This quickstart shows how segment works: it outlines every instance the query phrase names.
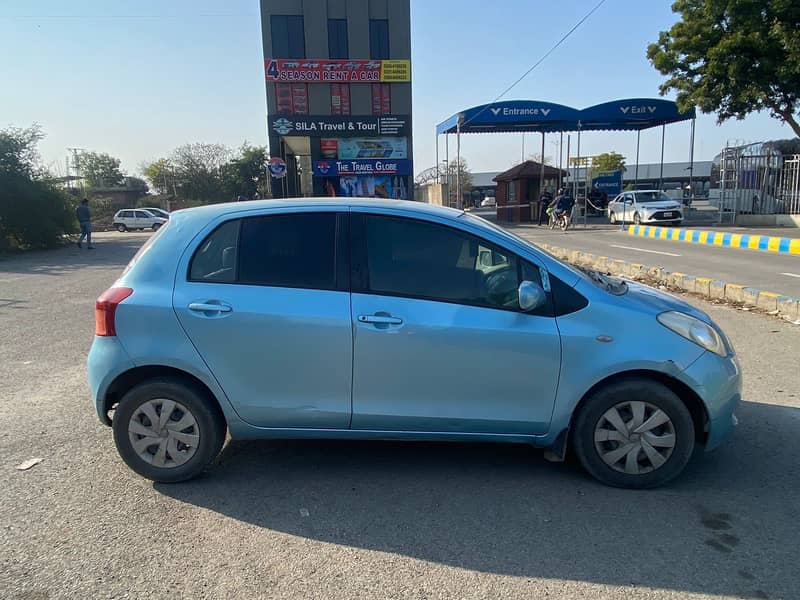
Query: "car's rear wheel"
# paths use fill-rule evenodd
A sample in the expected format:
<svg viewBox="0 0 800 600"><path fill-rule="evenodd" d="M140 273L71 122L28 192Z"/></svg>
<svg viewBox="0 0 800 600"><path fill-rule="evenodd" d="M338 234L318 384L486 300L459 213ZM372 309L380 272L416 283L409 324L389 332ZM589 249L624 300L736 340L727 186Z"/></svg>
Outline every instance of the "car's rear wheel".
<svg viewBox="0 0 800 600"><path fill-rule="evenodd" d="M116 225L116 229L120 232L123 233L127 231L127 227L125 225L120 223Z"/></svg>
<svg viewBox="0 0 800 600"><path fill-rule="evenodd" d="M225 422L219 410L202 391L183 381L169 378L158 378L139 384L124 395L114 414L112 423L115 443L120 455L129 467L140 475L153 481L169 483L183 481L194 477L204 470L219 453L225 438Z"/></svg>
<svg viewBox="0 0 800 600"><path fill-rule="evenodd" d="M618 381L600 389L583 405L575 421L573 444L577 455L584 468L599 481L611 486L630 488L651 488L665 484L681 473L691 457L694 446L694 425L687 407L675 393L658 382L638 378Z"/></svg>

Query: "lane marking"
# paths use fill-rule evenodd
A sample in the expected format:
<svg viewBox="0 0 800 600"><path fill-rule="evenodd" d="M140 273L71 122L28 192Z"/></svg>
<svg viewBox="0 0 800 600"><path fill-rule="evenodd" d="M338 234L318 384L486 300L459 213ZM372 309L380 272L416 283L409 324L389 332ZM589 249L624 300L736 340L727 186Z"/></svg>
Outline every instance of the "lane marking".
<svg viewBox="0 0 800 600"><path fill-rule="evenodd" d="M682 255L674 253L639 248L620 245L611 244L610 246L615 248L655 254L664 255L674 257L681 257Z"/></svg>
<svg viewBox="0 0 800 600"><path fill-rule="evenodd" d="M779 274L783 275L796 278L800 278L800 274L797 274L785 272Z"/></svg>

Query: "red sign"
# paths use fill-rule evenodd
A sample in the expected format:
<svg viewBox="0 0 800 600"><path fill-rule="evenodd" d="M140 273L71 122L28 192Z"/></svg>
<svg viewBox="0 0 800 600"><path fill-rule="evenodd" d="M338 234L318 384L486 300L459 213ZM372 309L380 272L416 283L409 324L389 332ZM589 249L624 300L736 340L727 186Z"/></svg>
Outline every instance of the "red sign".
<svg viewBox="0 0 800 600"><path fill-rule="evenodd" d="M344 59L340 60L326 59L265 59L266 77L268 81L313 83L354 82L410 81L410 62L406 60L354 60Z"/></svg>
<svg viewBox="0 0 800 600"><path fill-rule="evenodd" d="M338 139L321 139L320 146L321 144L321 153L323 157L328 158L338 158Z"/></svg>

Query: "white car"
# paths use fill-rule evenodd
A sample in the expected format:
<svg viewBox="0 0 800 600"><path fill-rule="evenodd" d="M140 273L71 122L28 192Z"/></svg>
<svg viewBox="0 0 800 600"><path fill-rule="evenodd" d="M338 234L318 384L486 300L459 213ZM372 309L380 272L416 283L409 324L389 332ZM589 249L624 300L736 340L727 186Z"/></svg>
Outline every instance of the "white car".
<svg viewBox="0 0 800 600"><path fill-rule="evenodd" d="M683 210L680 202L670 198L664 191L654 190L625 191L608 204L608 214L611 224L631 222L635 224L647 224L662 223L678 225L683 221Z"/></svg>
<svg viewBox="0 0 800 600"><path fill-rule="evenodd" d="M141 207L140 210L144 210L158 217L162 217L166 219L170 219L170 213L167 211L160 208L152 207Z"/></svg>
<svg viewBox="0 0 800 600"><path fill-rule="evenodd" d="M158 216L147 210L141 209L123 209L116 213L113 220L113 225L118 231L123 232L130 230L136 230L151 229L154 231L158 230L168 219Z"/></svg>
<svg viewBox="0 0 800 600"><path fill-rule="evenodd" d="M490 196L486 196L482 201L480 206L484 208L489 207L494 207L496 206L496 202L495 198Z"/></svg>

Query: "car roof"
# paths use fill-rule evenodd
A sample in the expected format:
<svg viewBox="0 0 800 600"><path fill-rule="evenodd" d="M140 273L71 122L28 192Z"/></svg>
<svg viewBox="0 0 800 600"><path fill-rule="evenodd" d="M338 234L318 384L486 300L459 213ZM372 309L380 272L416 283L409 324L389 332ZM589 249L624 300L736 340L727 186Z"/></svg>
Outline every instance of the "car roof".
<svg viewBox="0 0 800 600"><path fill-rule="evenodd" d="M465 213L461 210L414 201L402 200L382 200L366 198L350 198L315 197L284 200L259 200L213 204L179 210L172 213L183 218L206 220L211 220L228 214L251 210L304 208L318 204L331 205L339 205L351 207L380 208L392 208L451 219L457 218Z"/></svg>

